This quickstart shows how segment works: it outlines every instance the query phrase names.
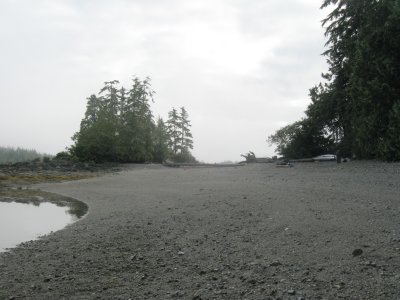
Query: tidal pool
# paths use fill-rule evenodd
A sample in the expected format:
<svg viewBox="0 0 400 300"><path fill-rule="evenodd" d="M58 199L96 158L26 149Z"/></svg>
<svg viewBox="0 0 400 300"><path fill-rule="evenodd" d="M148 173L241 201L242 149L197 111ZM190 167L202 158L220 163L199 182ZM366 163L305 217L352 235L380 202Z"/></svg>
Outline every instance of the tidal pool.
<svg viewBox="0 0 400 300"><path fill-rule="evenodd" d="M3 252L18 245L19 243L36 239L39 237L61 229L67 225L76 221L87 212L87 205L79 201L72 199L47 193L37 192L24 197L20 195L3 197L0 192L0 252Z"/></svg>

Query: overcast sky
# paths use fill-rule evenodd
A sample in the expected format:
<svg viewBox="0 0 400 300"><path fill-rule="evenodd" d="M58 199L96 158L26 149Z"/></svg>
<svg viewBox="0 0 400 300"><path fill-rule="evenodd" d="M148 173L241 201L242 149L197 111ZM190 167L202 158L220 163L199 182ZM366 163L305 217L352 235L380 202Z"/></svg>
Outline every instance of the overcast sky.
<svg viewBox="0 0 400 300"><path fill-rule="evenodd" d="M322 55L325 41L320 21L328 13L319 9L321 1L308 0L114 0L0 0L0 146L18 146L54 154L71 145L71 136L78 130L85 111L87 97L99 91L105 81L116 79L128 88L133 75L151 78L155 92L154 115L165 118L171 108L185 106L191 120L194 139L194 156L204 162L239 161L241 154L253 150L258 157L274 155L274 147L269 147L266 138L281 127L301 118L309 102L308 89L321 81L320 74L328 69Z"/></svg>

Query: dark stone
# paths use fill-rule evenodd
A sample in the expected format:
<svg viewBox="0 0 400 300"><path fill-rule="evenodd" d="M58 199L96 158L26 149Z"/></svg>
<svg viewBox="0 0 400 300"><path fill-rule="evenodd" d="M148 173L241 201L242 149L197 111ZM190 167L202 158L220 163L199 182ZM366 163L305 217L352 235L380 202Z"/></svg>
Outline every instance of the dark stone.
<svg viewBox="0 0 400 300"><path fill-rule="evenodd" d="M354 250L353 250L352 254L354 258L355 257L359 256L363 254L363 250L358 248Z"/></svg>
<svg viewBox="0 0 400 300"><path fill-rule="evenodd" d="M278 261L274 261L269 265L272 266L279 266L282 264Z"/></svg>

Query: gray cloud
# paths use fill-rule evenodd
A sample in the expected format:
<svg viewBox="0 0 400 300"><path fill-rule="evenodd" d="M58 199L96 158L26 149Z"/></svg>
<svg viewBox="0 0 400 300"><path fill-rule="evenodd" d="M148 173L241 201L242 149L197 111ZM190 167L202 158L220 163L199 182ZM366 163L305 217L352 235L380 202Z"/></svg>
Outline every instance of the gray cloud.
<svg viewBox="0 0 400 300"><path fill-rule="evenodd" d="M150 76L157 93L153 107L155 115L166 116L171 107L186 106L191 116L195 141L194 155L203 161L239 160L241 153L252 150L259 155L272 155L273 151L265 141L267 136L283 125L300 118L308 102L308 89L320 81L320 73L327 69L321 54L324 45L323 31L319 24L323 14L314 0L269 1L255 0L250 3L244 0L204 1L170 0L135 1L19 0L5 0L0 3L0 54L2 93L0 97L0 144L32 148L53 153L60 151L71 144L70 138L78 128L85 109L85 98L99 90L104 81L116 79L129 86L131 75Z"/></svg>

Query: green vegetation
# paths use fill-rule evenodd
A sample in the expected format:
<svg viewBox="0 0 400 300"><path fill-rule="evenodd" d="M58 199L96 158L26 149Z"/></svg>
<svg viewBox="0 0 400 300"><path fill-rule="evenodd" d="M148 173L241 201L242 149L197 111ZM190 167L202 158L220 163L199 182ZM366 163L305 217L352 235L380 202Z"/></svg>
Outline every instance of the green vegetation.
<svg viewBox="0 0 400 300"><path fill-rule="evenodd" d="M119 82L115 80L105 83L98 96L92 95L88 98L85 116L81 122L80 129L73 137L74 145L69 149L71 156L83 161L104 162L132 162L136 163L153 162L162 162L167 160L191 162L195 160L189 150L193 148L193 143L187 111L182 107L179 113L175 108L170 112L168 121L164 122L161 118L154 122L150 104L153 100L154 92L151 87L149 77L144 80L134 77L131 88L127 90L123 87L118 87ZM66 152L62 156L69 156Z"/></svg>
<svg viewBox="0 0 400 300"><path fill-rule="evenodd" d="M332 12L323 20L328 40L324 54L327 58L329 69L327 73L322 75L325 81L310 89L311 104L307 108L305 118L279 130L268 138L269 143L277 145L277 152L286 157L305 157L330 152L339 151L343 155L366 159L400 160L400 2L396 0L362 0L358 1L342 0L324 0L322 8L333 6Z"/></svg>
<svg viewBox="0 0 400 300"><path fill-rule="evenodd" d="M47 156L43 155L34 150L24 149L20 148L6 147L0 147L0 163L12 163L19 162L28 161L36 159L40 159Z"/></svg>
<svg viewBox="0 0 400 300"><path fill-rule="evenodd" d="M169 118L167 122L167 134L169 138L168 144L170 148L171 156L175 162L181 163L190 162L196 162L195 158L190 154L190 149L193 149L193 144L192 135L190 131L190 122L188 118L188 114L184 107L181 107L179 114L174 107L169 113Z"/></svg>

